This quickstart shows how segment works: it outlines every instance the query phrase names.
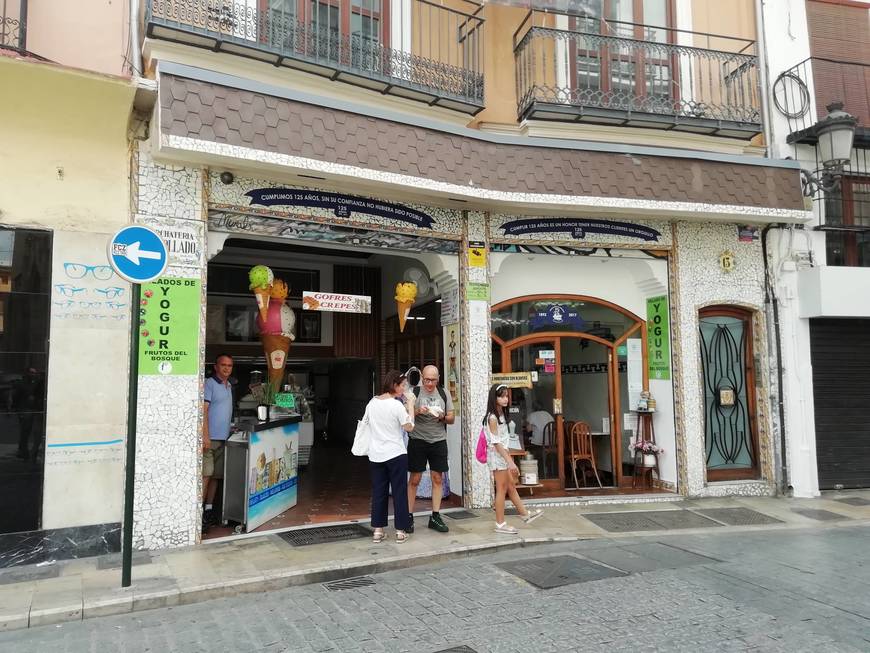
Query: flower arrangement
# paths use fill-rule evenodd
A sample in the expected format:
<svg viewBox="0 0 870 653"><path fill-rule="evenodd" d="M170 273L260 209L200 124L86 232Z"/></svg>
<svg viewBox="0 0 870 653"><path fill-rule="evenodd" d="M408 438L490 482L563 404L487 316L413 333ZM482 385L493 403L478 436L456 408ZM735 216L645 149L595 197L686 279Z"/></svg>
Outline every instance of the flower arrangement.
<svg viewBox="0 0 870 653"><path fill-rule="evenodd" d="M645 455L656 455L663 454L664 450L653 442L645 440L635 440L628 444L633 453L641 453Z"/></svg>

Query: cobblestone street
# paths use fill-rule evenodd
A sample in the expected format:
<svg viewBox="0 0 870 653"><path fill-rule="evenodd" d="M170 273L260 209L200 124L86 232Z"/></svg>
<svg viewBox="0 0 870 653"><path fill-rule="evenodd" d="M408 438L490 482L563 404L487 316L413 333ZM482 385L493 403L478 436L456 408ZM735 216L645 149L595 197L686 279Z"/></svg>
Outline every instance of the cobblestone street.
<svg viewBox="0 0 870 653"><path fill-rule="evenodd" d="M372 585L334 591L315 585L215 600L197 604L36 628L0 634L0 650L18 653L80 652L175 653L257 651L341 652L350 651L510 651L543 653L553 651L870 651L870 569L865 555L870 526L772 530L592 540L563 544L529 547L375 575ZM564 585L542 590L509 572L524 573L539 586Z"/></svg>

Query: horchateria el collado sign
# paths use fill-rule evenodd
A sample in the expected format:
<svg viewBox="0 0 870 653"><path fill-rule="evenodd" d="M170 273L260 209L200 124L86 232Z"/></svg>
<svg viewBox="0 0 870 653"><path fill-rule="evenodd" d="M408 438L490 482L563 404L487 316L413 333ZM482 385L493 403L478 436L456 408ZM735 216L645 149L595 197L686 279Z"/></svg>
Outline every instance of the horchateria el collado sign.
<svg viewBox="0 0 870 653"><path fill-rule="evenodd" d="M302 310L309 310L331 312L358 313L371 314L371 297L336 293L328 293L304 291L302 299Z"/></svg>

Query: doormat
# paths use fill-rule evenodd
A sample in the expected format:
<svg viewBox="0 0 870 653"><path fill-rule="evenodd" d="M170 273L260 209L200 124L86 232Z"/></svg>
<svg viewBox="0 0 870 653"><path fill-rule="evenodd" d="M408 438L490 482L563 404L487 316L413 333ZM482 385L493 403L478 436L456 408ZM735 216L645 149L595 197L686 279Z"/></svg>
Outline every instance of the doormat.
<svg viewBox="0 0 870 653"><path fill-rule="evenodd" d="M626 576L626 573L597 563L572 556L562 555L542 558L537 558L501 563L494 565L505 571L522 579L540 589L550 589L578 583L593 581L608 578Z"/></svg>
<svg viewBox="0 0 870 653"><path fill-rule="evenodd" d="M369 576L360 576L323 583L322 586L328 591L337 591L353 589L375 585L376 581Z"/></svg>
<svg viewBox="0 0 870 653"><path fill-rule="evenodd" d="M608 532L620 532L670 530L713 527L722 527L719 523L695 513L685 510L633 512L617 513L584 513L582 516Z"/></svg>
<svg viewBox="0 0 870 653"><path fill-rule="evenodd" d="M459 520L470 519L479 517L479 515L475 513L465 509L460 509L447 512L442 512L442 516L443 515L452 519Z"/></svg>
<svg viewBox="0 0 870 653"><path fill-rule="evenodd" d="M847 517L831 511L819 509L808 509L792 508L792 512L815 520L822 521L845 520L850 519Z"/></svg>
<svg viewBox="0 0 870 653"><path fill-rule="evenodd" d="M833 499L837 502L854 506L865 506L870 505L870 500L864 498L858 497L848 497L844 498Z"/></svg>
<svg viewBox="0 0 870 653"><path fill-rule="evenodd" d="M697 512L705 516L730 526L759 525L766 524L785 523L780 520L750 509L744 508L716 508L712 509L697 510Z"/></svg>
<svg viewBox="0 0 870 653"><path fill-rule="evenodd" d="M277 535L292 546L303 546L372 537L372 530L360 524L342 524L336 525L287 531Z"/></svg>

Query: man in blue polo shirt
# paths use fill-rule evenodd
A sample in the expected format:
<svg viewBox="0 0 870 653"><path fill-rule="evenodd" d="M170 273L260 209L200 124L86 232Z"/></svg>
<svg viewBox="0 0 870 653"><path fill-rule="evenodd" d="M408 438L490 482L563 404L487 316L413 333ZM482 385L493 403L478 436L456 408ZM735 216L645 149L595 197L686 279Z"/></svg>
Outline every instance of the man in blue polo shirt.
<svg viewBox="0 0 870 653"><path fill-rule="evenodd" d="M222 354L217 357L214 367L214 374L204 382L204 408L202 441L203 453L203 531L218 521L213 509L213 504L219 483L223 476L223 459L225 443L230 433L233 410L232 388L229 379L233 369L233 359L228 355Z"/></svg>

